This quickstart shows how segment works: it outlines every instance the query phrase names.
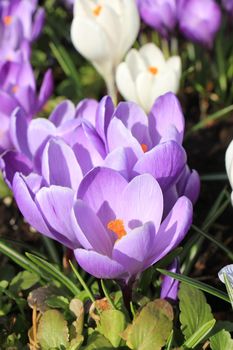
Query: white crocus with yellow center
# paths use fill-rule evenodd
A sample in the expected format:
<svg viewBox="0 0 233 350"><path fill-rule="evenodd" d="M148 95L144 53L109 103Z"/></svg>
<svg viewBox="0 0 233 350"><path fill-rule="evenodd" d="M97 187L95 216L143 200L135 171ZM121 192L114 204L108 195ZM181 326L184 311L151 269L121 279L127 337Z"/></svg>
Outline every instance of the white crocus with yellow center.
<svg viewBox="0 0 233 350"><path fill-rule="evenodd" d="M181 73L181 60L179 56L173 56L166 60L161 50L156 45L149 43L141 47L139 51L135 49L130 50L126 57L124 62L120 63L117 69L116 76L116 81L118 89L121 94L126 100L133 101L140 105L147 112L149 112L156 98L170 91L171 92L176 93L179 88Z"/></svg>
<svg viewBox="0 0 233 350"><path fill-rule="evenodd" d="M138 12L135 0L76 0L74 6L74 16L71 28L71 39L78 52L83 55L86 59L90 60L97 70L103 77L106 83L109 93L114 99L115 95L115 71L117 66L135 41L139 31L140 21Z"/></svg>

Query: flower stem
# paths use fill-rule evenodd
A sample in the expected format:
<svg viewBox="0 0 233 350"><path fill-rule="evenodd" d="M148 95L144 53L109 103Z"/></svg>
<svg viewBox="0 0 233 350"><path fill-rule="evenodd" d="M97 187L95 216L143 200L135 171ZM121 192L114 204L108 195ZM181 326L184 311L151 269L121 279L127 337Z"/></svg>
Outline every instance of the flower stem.
<svg viewBox="0 0 233 350"><path fill-rule="evenodd" d="M112 74L105 76L105 81L107 88L108 95L110 95L111 96L113 101L116 106L117 102L117 93L115 81L115 75L113 71Z"/></svg>

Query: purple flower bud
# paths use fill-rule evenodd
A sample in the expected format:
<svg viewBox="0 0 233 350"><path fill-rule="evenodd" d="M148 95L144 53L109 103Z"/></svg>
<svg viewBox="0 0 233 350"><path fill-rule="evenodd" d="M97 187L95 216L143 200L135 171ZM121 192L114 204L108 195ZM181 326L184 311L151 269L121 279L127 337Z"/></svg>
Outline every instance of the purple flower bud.
<svg viewBox="0 0 233 350"><path fill-rule="evenodd" d="M144 22L153 28L157 31L163 36L167 36L169 32L173 31L176 25L177 21L177 17L176 0L139 0L137 1L140 14Z"/></svg>
<svg viewBox="0 0 233 350"><path fill-rule="evenodd" d="M200 43L207 46L211 48L216 34L219 29L221 22L221 11L217 3L213 0L178 0L178 9L179 25L180 29L184 36L192 41Z"/></svg>
<svg viewBox="0 0 233 350"><path fill-rule="evenodd" d="M222 0L222 4L224 8L229 14L229 15L233 16L233 0Z"/></svg>

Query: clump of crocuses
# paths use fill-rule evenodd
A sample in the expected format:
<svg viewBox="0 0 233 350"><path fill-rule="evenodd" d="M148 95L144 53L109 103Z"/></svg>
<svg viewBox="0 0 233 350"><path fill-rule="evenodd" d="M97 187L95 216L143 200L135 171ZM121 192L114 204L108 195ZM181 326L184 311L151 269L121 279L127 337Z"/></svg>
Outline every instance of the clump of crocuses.
<svg viewBox="0 0 233 350"><path fill-rule="evenodd" d="M70 102L66 101L59 105L48 120L36 119L28 123L24 122L24 133L19 132L19 118L25 118L22 114L12 116L12 131L18 152L10 152L4 156L5 168L5 175L12 187L16 201L26 220L40 232L75 250L75 255L80 265L87 271L97 277L118 279L128 284L142 271L160 259L180 243L188 231L192 220L192 203L196 201L199 190L199 178L197 173L188 169L186 162L186 155L182 145L184 126L184 118L178 101L174 94L168 93L157 100L148 117L135 103L122 102L115 109L110 97L104 97L99 104L93 100L84 100L75 108Z"/></svg>

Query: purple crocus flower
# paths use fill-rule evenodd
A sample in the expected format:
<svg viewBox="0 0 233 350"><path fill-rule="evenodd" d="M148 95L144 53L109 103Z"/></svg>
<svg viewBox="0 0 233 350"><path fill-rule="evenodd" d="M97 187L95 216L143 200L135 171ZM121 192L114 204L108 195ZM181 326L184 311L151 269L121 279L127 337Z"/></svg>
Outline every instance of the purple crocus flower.
<svg viewBox="0 0 233 350"><path fill-rule="evenodd" d="M213 0L178 0L178 11L179 25L180 29L184 36L192 41L200 43L206 45L210 48L212 47L215 36L220 27L221 23L221 11L219 5Z"/></svg>
<svg viewBox="0 0 233 350"><path fill-rule="evenodd" d="M44 9L40 8L37 9L38 4L38 0L2 0L0 6L0 20L6 31L12 31L12 27L13 29L12 36L16 35L16 37L20 34L22 38L31 41L35 40L39 35L42 29L44 22L45 14Z"/></svg>
<svg viewBox="0 0 233 350"><path fill-rule="evenodd" d="M127 282L141 272L162 258L179 244L186 234L191 224L192 218L192 205L188 198L184 197L179 198L169 214L163 220L163 197L161 189L157 181L149 174L138 175L128 183L123 176L114 170L105 168L95 168L85 176L79 185L80 169L71 152L68 156L66 146L59 141L51 141L51 156L49 164L44 157L43 174L51 186L47 188L41 177L31 174L27 177L16 174L13 183L13 190L16 201L25 218L42 233L59 241L75 250L76 259L83 269L95 276L101 278L112 278L121 279ZM77 195L75 190L78 184L78 190Z"/></svg>
<svg viewBox="0 0 233 350"><path fill-rule="evenodd" d="M168 299L175 300L177 299L178 290L179 286L179 281L169 276L164 276L163 280L162 285L161 291L160 298L164 299ZM175 273L180 273L180 271L179 267L180 267L178 258L176 258L173 262L168 268L169 271Z"/></svg>
<svg viewBox="0 0 233 350"><path fill-rule="evenodd" d="M229 15L233 16L233 0L222 0L222 4L224 8L229 14Z"/></svg>
<svg viewBox="0 0 233 350"><path fill-rule="evenodd" d="M177 11L176 0L138 0L137 2L141 18L142 18L144 22L153 28L157 31L163 36L168 36L168 33L174 30L177 22Z"/></svg>

